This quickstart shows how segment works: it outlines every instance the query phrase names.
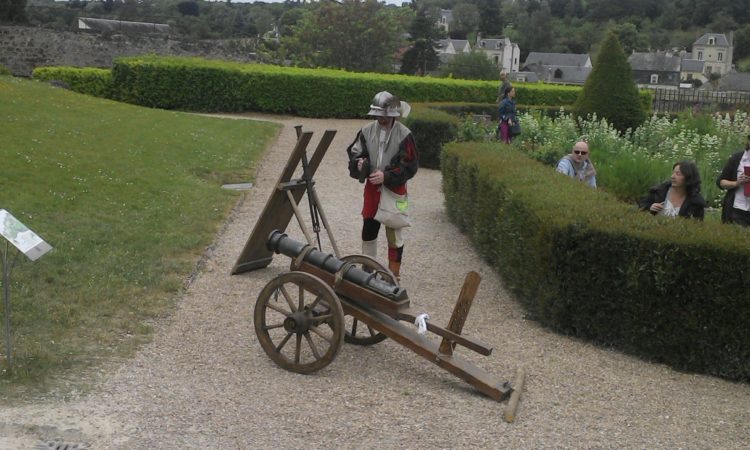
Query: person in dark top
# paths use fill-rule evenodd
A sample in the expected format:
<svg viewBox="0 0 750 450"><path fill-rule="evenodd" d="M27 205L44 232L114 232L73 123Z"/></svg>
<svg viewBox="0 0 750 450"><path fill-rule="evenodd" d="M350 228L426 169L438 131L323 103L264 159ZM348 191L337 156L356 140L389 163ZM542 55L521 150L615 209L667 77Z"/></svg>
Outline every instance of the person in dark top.
<svg viewBox="0 0 750 450"><path fill-rule="evenodd" d="M515 96L515 89L512 87L507 87L498 110L499 116L499 135L502 141L506 143L510 143L513 137L511 133L511 127L517 122L516 113L516 105L514 100Z"/></svg>
<svg viewBox="0 0 750 450"><path fill-rule="evenodd" d="M700 174L696 165L690 161L680 161L673 166L673 172L670 180L650 188L648 194L638 202L641 210L648 211L653 215L661 215L669 217L683 217L703 220L707 201L700 195Z"/></svg>
<svg viewBox="0 0 750 450"><path fill-rule="evenodd" d="M748 135L745 147L744 149L731 155L716 182L719 187L727 191L722 203L722 222L727 223L734 223L746 227L750 226L750 197L746 189L746 185L750 183L750 135Z"/></svg>

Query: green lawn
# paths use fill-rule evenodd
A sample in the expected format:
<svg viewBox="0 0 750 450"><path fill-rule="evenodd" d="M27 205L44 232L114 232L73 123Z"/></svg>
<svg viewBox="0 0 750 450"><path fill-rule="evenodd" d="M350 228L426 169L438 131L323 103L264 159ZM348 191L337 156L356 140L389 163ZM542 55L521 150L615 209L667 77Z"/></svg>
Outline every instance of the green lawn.
<svg viewBox="0 0 750 450"><path fill-rule="evenodd" d="M238 198L238 193L220 188L222 184L252 180L254 164L278 129L276 125L247 121L215 119L177 112L147 109L81 95L35 82L0 75L0 208L6 209L50 243L55 249L34 263L21 257L13 271L11 284L14 363L11 369L6 364L3 340L0 349L0 399L44 391L55 380L77 374L112 357L127 356L149 337L153 320L169 313L186 279Z"/></svg>

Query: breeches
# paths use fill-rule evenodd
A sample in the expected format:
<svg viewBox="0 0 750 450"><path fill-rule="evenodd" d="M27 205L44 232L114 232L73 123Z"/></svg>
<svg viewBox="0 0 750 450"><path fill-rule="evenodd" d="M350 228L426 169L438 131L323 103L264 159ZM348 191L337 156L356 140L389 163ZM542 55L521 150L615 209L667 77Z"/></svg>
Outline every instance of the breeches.
<svg viewBox="0 0 750 450"><path fill-rule="evenodd" d="M400 262L402 258L404 242L402 236L402 229L393 229L386 226L385 228L388 245L388 260ZM363 219L362 238L363 241L372 241L377 239L381 225L381 223L374 219Z"/></svg>

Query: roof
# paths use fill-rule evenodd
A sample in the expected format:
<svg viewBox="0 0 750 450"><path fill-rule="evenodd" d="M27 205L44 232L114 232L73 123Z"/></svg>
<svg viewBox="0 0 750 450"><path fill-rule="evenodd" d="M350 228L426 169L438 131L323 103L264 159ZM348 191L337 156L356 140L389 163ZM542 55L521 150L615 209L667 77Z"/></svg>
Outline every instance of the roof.
<svg viewBox="0 0 750 450"><path fill-rule="evenodd" d="M576 84L583 84L592 70L592 67L571 66L540 64L533 64L531 65L525 66L526 70L536 73L539 79L552 82ZM557 77L556 78L556 74L561 76Z"/></svg>
<svg viewBox="0 0 750 450"><path fill-rule="evenodd" d="M490 50L503 49L506 43L511 44L510 40L507 38L493 38L485 39L483 38L478 40L477 44L477 48L485 50Z"/></svg>
<svg viewBox="0 0 750 450"><path fill-rule="evenodd" d="M464 52L472 50L468 40L446 39L441 39L437 41L435 48L436 47L440 52L444 52L451 44L456 52Z"/></svg>
<svg viewBox="0 0 750 450"><path fill-rule="evenodd" d="M508 74L509 81L519 81L520 78L523 78L527 82L538 82L539 80L538 75L534 72L526 71L521 72L512 72Z"/></svg>
<svg viewBox="0 0 750 450"><path fill-rule="evenodd" d="M169 25L164 24L137 22L92 18L79 17L79 29L89 29L106 32L133 33L141 34L162 33L169 33L170 29Z"/></svg>
<svg viewBox="0 0 750 450"><path fill-rule="evenodd" d="M681 70L683 72L698 72L702 73L704 69L705 61L692 59L683 59L681 65L682 63Z"/></svg>
<svg viewBox="0 0 750 450"><path fill-rule="evenodd" d="M441 9L440 15L441 19L444 17L447 23L453 22L453 15L452 10L448 9Z"/></svg>
<svg viewBox="0 0 750 450"><path fill-rule="evenodd" d="M725 91L750 91L750 73L742 73L734 71L731 71L719 79L719 89Z"/></svg>
<svg viewBox="0 0 750 450"><path fill-rule="evenodd" d="M530 52L523 66L535 64L562 66L585 66L590 60L590 56L586 54L550 53Z"/></svg>
<svg viewBox="0 0 750 450"><path fill-rule="evenodd" d="M715 37L715 46L729 46L729 42L724 34L714 33L706 33L694 42L693 45L709 45L708 42L710 37Z"/></svg>
<svg viewBox="0 0 750 450"><path fill-rule="evenodd" d="M681 57L670 52L633 52L628 59L633 70L668 72L680 72L681 64Z"/></svg>

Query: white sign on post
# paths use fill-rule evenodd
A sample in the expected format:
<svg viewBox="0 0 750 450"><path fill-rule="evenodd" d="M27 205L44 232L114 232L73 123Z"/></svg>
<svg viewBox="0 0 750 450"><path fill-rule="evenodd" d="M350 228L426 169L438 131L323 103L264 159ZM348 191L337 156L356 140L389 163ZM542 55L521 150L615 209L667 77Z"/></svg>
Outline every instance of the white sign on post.
<svg viewBox="0 0 750 450"><path fill-rule="evenodd" d="M50 245L4 209L0 209L0 234L4 237L22 253L32 261L36 260L52 249Z"/></svg>

